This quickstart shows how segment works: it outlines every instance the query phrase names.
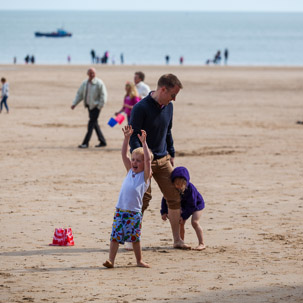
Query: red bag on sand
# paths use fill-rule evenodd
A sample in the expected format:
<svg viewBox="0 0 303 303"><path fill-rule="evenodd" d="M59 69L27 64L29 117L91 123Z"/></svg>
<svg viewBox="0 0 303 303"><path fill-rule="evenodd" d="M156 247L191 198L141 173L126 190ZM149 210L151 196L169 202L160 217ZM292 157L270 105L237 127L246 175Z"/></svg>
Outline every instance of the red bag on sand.
<svg viewBox="0 0 303 303"><path fill-rule="evenodd" d="M54 234L53 238L53 242L50 244L48 245L55 246L72 246L74 245L74 241L72 232L71 228L66 229L60 228L56 228Z"/></svg>

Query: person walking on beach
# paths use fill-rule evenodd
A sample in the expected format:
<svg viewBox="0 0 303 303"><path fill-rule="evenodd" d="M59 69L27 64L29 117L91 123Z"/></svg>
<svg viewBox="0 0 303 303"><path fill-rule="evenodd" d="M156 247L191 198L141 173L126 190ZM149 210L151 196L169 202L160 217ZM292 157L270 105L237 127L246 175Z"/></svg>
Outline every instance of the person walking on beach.
<svg viewBox="0 0 303 303"><path fill-rule="evenodd" d="M178 167L173 170L171 175L171 179L174 185L179 192L181 197L181 207L180 230L180 237L184 242L185 230L185 222L191 215L192 217L191 223L196 233L198 240L198 246L193 250L198 250L200 251L206 248L204 243L203 236L203 231L200 225L199 220L201 216L203 210L205 206L205 203L202 196L198 191L194 185L190 181L190 175L188 170L184 167ZM169 219L168 214L168 210L166 200L162 198L161 208L160 212L163 220Z"/></svg>
<svg viewBox="0 0 303 303"><path fill-rule="evenodd" d="M173 235L174 243L175 248L189 249L190 247L184 243L180 236L179 228L180 210L181 205L179 193L171 181L170 175L173 170L175 153L172 134L171 130L173 117L173 102L182 87L180 80L174 74L165 74L159 78L156 90L149 93L150 94L134 106L131 115L130 124L133 127L134 131L130 139L131 152L141 145L138 136L142 128L147 132L147 143L154 156L152 163L152 167L153 177L156 181L160 189L168 204L168 212ZM143 203L142 212L147 208L151 199L151 188L150 186L143 198Z"/></svg>
<svg viewBox="0 0 303 303"><path fill-rule="evenodd" d="M131 160L128 155L128 148L130 137L133 133L132 125L128 125L123 128L124 138L121 154L123 162L127 172L127 176L125 178L121 188L114 216L110 241L109 259L102 264L108 268L113 268L119 245L128 242L132 243L138 267L150 267L148 264L142 261L142 255L140 242L141 234L142 210L142 198L150 183L151 171L151 155L146 140L147 134L143 129L137 136L142 145L131 152Z"/></svg>
<svg viewBox="0 0 303 303"><path fill-rule="evenodd" d="M88 79L83 82L80 87L72 104L71 109L73 110L77 104L84 100L84 105L88 110L89 116L88 129L85 137L81 145L77 146L80 148L88 148L92 133L95 128L95 130L97 135L100 143L94 147L103 147L107 145L104 137L98 123L98 118L102 108L107 101L107 92L106 87L102 80L96 77L96 70L93 68L89 68L87 72Z"/></svg>
<svg viewBox="0 0 303 303"><path fill-rule="evenodd" d="M9 108L7 104L7 100L9 95L9 83L6 82L6 78L2 77L4 78L1 78L2 88L2 92L0 108L0 113L2 112L3 104L5 107L8 114L9 112Z"/></svg>
<svg viewBox="0 0 303 303"><path fill-rule="evenodd" d="M139 97L142 99L147 96L150 91L150 87L146 84L144 83L145 75L143 72L139 71L137 72L135 72L134 78L134 82L136 86L137 90L139 94Z"/></svg>
<svg viewBox="0 0 303 303"><path fill-rule="evenodd" d="M129 124L130 119L131 111L134 105L140 101L140 99L136 88L134 84L130 82L127 82L125 86L126 93L124 98L122 107L119 111L114 114L117 115L123 112L127 115L127 120Z"/></svg>

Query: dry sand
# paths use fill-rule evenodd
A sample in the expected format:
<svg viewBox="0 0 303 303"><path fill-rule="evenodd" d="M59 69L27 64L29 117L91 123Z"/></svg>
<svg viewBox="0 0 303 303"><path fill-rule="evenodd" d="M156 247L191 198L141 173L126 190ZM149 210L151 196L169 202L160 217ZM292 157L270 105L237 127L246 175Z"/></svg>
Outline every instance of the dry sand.
<svg viewBox="0 0 303 303"><path fill-rule="evenodd" d="M98 75L107 84L109 99L98 120L109 144L105 149L96 149L97 139L94 133L88 150L78 150L86 130L87 112L81 103L73 112L70 105L80 84L86 77L87 66L41 66L1 65L0 69L1 77L5 76L10 84L10 96L8 100L11 111L7 116L4 109L0 117L1 189L0 193L1 235L0 302L237 302L303 302L303 231L302 227L303 205L303 126L295 124L297 120L303 120L303 68L245 67L136 66L97 66ZM185 85L176 100L173 132L176 151L175 165L189 167L192 181L203 195L206 205L201 221L207 249L201 252L173 250L169 223L162 221L159 213L161 195L154 181L151 206L144 216L142 238L144 260L151 265L151 269L136 268L134 254L121 248L118 252L115 269L104 269L102 263L107 259L113 212L125 171L119 154L123 136L120 125L110 129L106 122L122 103L125 82L133 79L133 72L143 70L147 76L146 81L153 89L160 74L173 71ZM75 240L75 247L49 247L55 227L72 227ZM193 246L198 242L189 221L186 227L186 241Z"/></svg>

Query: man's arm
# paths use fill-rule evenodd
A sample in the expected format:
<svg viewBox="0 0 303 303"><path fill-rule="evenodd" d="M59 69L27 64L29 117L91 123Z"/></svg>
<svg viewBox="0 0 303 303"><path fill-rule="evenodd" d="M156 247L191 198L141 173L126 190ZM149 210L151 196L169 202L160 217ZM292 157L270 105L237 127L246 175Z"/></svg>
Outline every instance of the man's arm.
<svg viewBox="0 0 303 303"><path fill-rule="evenodd" d="M107 103L107 90L105 84L100 80L101 82L99 90L100 88L100 97L99 104L98 108L100 109L105 105L103 104Z"/></svg>
<svg viewBox="0 0 303 303"><path fill-rule="evenodd" d="M73 102L72 101L72 105L71 108L74 109L78 103L80 103L84 98L84 89L86 84L87 83L83 82L78 90L75 98Z"/></svg>

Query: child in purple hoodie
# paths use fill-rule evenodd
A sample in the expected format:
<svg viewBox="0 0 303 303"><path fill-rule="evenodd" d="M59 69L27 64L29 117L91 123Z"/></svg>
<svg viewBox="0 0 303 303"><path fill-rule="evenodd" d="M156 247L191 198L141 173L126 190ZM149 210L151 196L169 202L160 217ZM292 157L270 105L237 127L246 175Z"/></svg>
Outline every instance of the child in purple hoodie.
<svg viewBox="0 0 303 303"><path fill-rule="evenodd" d="M180 193L181 197L181 207L180 230L180 235L183 241L184 240L185 230L185 223L188 218L192 216L191 222L194 229L197 235L199 244L194 250L203 250L206 248L204 244L203 237L203 232L201 227L199 223L200 218L205 205L202 195L201 195L193 184L189 182L190 178L189 171L184 167L176 167L173 171L171 175L171 179L173 183L177 189ZM161 211L162 219L167 221L168 215L168 210L166 201L164 197L162 199Z"/></svg>

